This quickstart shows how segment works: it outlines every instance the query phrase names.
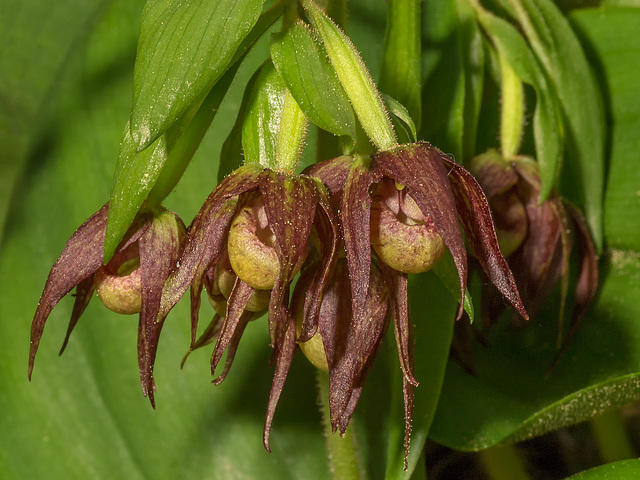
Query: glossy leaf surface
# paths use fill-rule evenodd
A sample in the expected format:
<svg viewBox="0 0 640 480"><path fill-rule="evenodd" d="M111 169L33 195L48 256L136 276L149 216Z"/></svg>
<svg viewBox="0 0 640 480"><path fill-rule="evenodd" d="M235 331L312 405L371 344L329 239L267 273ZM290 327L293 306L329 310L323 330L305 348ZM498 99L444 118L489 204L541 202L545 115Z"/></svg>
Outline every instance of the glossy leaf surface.
<svg viewBox="0 0 640 480"><path fill-rule="evenodd" d="M640 477L640 460L634 459L636 460L629 460L612 463L590 469L587 471L571 476L568 480L625 480Z"/></svg>
<svg viewBox="0 0 640 480"><path fill-rule="evenodd" d="M175 122L186 113L193 103L203 98L229 66L238 48L258 19L264 0L199 0L187 2L180 0L161 0L147 3L142 16L134 80L134 100L131 118L131 136L139 150L146 148Z"/></svg>
<svg viewBox="0 0 640 480"><path fill-rule="evenodd" d="M309 28L301 23L297 23L285 31L272 36L271 51L273 63L301 108L314 124L335 135L347 135L356 138L355 117L348 99L331 65L321 42L315 39Z"/></svg>

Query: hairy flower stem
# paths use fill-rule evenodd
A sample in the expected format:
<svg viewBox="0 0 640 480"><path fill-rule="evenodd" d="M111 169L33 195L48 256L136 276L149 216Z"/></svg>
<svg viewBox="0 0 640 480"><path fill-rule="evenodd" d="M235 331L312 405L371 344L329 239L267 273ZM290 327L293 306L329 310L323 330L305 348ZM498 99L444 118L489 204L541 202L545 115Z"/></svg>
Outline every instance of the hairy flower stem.
<svg viewBox="0 0 640 480"><path fill-rule="evenodd" d="M523 125L524 107L523 88L521 80L516 74L502 53L499 53L499 59L501 78L501 102L500 131L501 149L503 157L507 159L517 155L522 137Z"/></svg>
<svg viewBox="0 0 640 480"><path fill-rule="evenodd" d="M308 125L308 119L302 111L289 90L286 90L284 101L276 150L276 168L293 173L299 161L300 155L303 148Z"/></svg>
<svg viewBox="0 0 640 480"><path fill-rule="evenodd" d="M376 86L359 54L351 42L341 30L335 25L313 1L303 0L303 5L309 14L324 43L329 58L363 128L374 145L380 150L388 150L398 143L391 122Z"/></svg>
<svg viewBox="0 0 640 480"><path fill-rule="evenodd" d="M489 477L494 480L529 480L530 477L526 470L523 459L513 445L500 445L479 452L480 459Z"/></svg>
<svg viewBox="0 0 640 480"><path fill-rule="evenodd" d="M334 480L351 480L361 478L358 466L353 436L352 437L353 421L342 438L338 433L333 433L331 429L329 401L329 374L323 371L317 369L317 378L319 394L322 410L324 428L327 439L327 448L332 472Z"/></svg>
<svg viewBox="0 0 640 480"><path fill-rule="evenodd" d="M638 457L631 445L621 417L619 410L612 410L591 419L591 427L595 438L598 445L601 458L604 463L609 463Z"/></svg>

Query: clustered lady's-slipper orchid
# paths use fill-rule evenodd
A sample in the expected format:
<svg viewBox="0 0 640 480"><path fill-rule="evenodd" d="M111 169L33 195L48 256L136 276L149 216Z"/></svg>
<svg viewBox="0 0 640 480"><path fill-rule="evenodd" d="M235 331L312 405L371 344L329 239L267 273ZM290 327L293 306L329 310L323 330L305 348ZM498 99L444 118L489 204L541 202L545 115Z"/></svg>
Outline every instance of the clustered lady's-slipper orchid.
<svg viewBox="0 0 640 480"><path fill-rule="evenodd" d="M52 268L36 311L31 328L31 344L29 358L29 379L32 374L35 358L47 319L58 302L76 287L75 301L68 329L60 353L65 349L70 335L93 295L95 290L105 306L117 313L126 314L139 313L138 340L138 359L143 392L154 406L155 385L153 377L153 369L160 333L165 319L170 309L162 300L162 293L165 282L175 270L184 243L185 227L181 219L174 213L162 208L143 207L120 244L113 258L104 265L104 244L108 211L108 203L83 223L68 241L62 253Z"/></svg>

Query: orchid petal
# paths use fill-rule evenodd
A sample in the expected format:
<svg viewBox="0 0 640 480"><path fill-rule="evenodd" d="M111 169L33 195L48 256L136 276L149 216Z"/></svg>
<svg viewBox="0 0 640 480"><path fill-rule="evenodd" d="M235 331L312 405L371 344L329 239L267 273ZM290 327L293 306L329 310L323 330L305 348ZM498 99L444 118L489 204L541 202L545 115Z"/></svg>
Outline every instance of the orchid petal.
<svg viewBox="0 0 640 480"><path fill-rule="evenodd" d="M88 305L93 295L95 288L93 274L79 283L76 288L75 299L71 317L65 337L58 355L62 355L65 349L71 334L77 323L80 317Z"/></svg>
<svg viewBox="0 0 640 480"><path fill-rule="evenodd" d="M595 246L592 241L588 225L585 219L580 211L567 201L564 205L577 230L578 257L580 260L579 272L575 291L574 306L570 328L565 343L567 343L573 336L589 305L593 300L596 294L599 275L598 260Z"/></svg>
<svg viewBox="0 0 640 480"><path fill-rule="evenodd" d="M103 250L108 210L108 204L104 206L83 223L67 242L60 256L50 271L32 323L28 373L30 380L32 374L35 357L47 318L57 303L77 285L90 276L103 264Z"/></svg>
<svg viewBox="0 0 640 480"><path fill-rule="evenodd" d="M331 203L327 190L319 180L315 180L318 197L318 205L322 208L316 209L316 215L314 224L320 241L321 249L321 264L315 271L305 306L303 324L297 341L302 342L307 341L314 335L317 328L322 298L324 290L334 269L337 258L338 245L340 236L339 231L339 223Z"/></svg>
<svg viewBox="0 0 640 480"><path fill-rule="evenodd" d="M213 342L213 340L218 338L221 329L223 324L224 318L216 313L212 320L197 340L190 346L181 363L181 369L183 368L186 361L191 352Z"/></svg>
<svg viewBox="0 0 640 480"><path fill-rule="evenodd" d="M280 265L280 270L273 287L270 300L269 311L269 328L271 341L273 346L277 337L282 333L275 330L286 328L285 314L283 304L283 299L292 275L297 266L301 266L307 254L308 240L312 223L310 219L314 218L317 201L317 195L314 182L311 178L293 176L265 169L261 177L260 188L269 225L275 237L275 247Z"/></svg>
<svg viewBox="0 0 640 480"><path fill-rule="evenodd" d="M213 374L225 350L228 348L227 356L224 369L221 375L213 381L216 385L220 384L225 378L231 366L238 345L245 328L252 316L252 312L245 311L245 308L254 290L239 278L237 278L227 302L227 309L224 322L217 341L211 360L211 369Z"/></svg>
<svg viewBox="0 0 640 480"><path fill-rule="evenodd" d="M256 165L246 165L224 179L209 196L189 227L186 245L183 253L179 261L180 267L168 280L163 291L162 308L163 313L169 311L192 285L191 304L191 344L195 342L201 293L203 284L203 277L207 269L218 260L224 248L229 226L237 209L237 198L240 194L256 188L262 168Z"/></svg>
<svg viewBox="0 0 640 480"><path fill-rule="evenodd" d="M415 378L414 371L413 332L412 322L408 305L408 279L407 275L396 271L383 264L381 266L386 283L390 293L391 305L393 310L394 324L394 330L399 359L404 378L413 385L417 387L418 383Z"/></svg>
<svg viewBox="0 0 640 480"><path fill-rule="evenodd" d="M270 452L269 439L271 427L276 407L278 402L293 359L296 346L296 322L295 317L285 310L286 318L286 328L283 336L278 338L274 352L276 355L276 366L268 403L263 436L263 442L266 450Z"/></svg>
<svg viewBox="0 0 640 480"><path fill-rule="evenodd" d="M371 200L369 189L372 184L380 180L381 176L371 171L369 158L359 157L354 161L345 185L341 208L342 212L342 222L344 241L351 282L352 308L352 315L359 320L364 317L365 306L370 278L371 252L370 234Z"/></svg>
<svg viewBox="0 0 640 480"><path fill-rule="evenodd" d="M511 303L523 318L529 318L519 294L514 277L500 250L489 206L482 189L473 176L465 169L443 155L442 159L444 163L450 170L449 175L452 190L454 194L459 217L468 239L472 246L479 262L491 281L505 298Z"/></svg>
<svg viewBox="0 0 640 480"><path fill-rule="evenodd" d="M174 268L181 249L180 226L180 220L172 212L165 212L156 216L151 225L139 241L141 277L141 289L142 305L140 316L138 334L138 357L143 393L147 396L155 409L154 393L155 387L153 376L153 370L160 332L166 315L160 313L163 288L166 280Z"/></svg>
<svg viewBox="0 0 640 480"><path fill-rule="evenodd" d="M329 191L333 205L340 206L343 193L351 167L354 162L354 158L350 156L341 156L336 158L327 160L314 165L304 171L310 176L319 178Z"/></svg>

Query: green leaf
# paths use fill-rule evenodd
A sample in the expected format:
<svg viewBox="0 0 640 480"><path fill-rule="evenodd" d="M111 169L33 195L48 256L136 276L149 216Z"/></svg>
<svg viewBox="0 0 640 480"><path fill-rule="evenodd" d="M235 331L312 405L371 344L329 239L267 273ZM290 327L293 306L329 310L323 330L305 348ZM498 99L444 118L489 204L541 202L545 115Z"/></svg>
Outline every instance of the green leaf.
<svg viewBox="0 0 640 480"><path fill-rule="evenodd" d="M321 128L335 135L348 135L352 138L356 138L355 117L352 108L321 43L313 37L311 32L305 24L298 23L279 33L272 36L271 49L272 60L294 98L311 121Z"/></svg>
<svg viewBox="0 0 640 480"><path fill-rule="evenodd" d="M587 47L591 64L600 66L599 79L608 101L608 114L612 126L611 149L611 160L608 172L608 186L605 196L605 236L608 247L640 251L640 222L633 220L640 218L640 197L638 193L640 182L640 170L637 159L640 148L640 140L637 134L640 129L640 90L636 76L640 68L640 39L636 32L640 21L640 11L636 8L604 8L577 11L570 17Z"/></svg>
<svg viewBox="0 0 640 480"><path fill-rule="evenodd" d="M566 480L627 480L640 477L640 460L634 459L611 463L597 467L588 470L572 476Z"/></svg>
<svg viewBox="0 0 640 480"><path fill-rule="evenodd" d="M422 111L421 86L422 82L421 67L421 2L417 0L394 0L388 3L387 16L387 24L380 79L379 83L380 89L394 98L400 103L406 107L419 129L422 119Z"/></svg>
<svg viewBox="0 0 640 480"><path fill-rule="evenodd" d="M400 120L400 128L402 128L404 132L404 137L406 137L406 143L413 143L417 141L417 131L416 126L406 107L390 96L385 94L381 94L382 98L389 113L396 119Z"/></svg>
<svg viewBox="0 0 640 480"><path fill-rule="evenodd" d="M423 82L422 109L424 118L419 136L425 139L456 159L461 164L470 159L476 154L476 137L483 86L484 56L482 41L474 13L467 0L447 0L436 2L426 2L422 3L423 13Z"/></svg>
<svg viewBox="0 0 640 480"><path fill-rule="evenodd" d="M567 20L553 2L546 0L511 0L515 16L528 38L532 48L552 80L562 106L566 128L566 164L564 172L562 193L576 203L582 205L598 251L603 248L603 216L605 117L601 94L583 50ZM543 192L549 192L552 186L547 183L543 185ZM543 180L549 176L542 175Z"/></svg>
<svg viewBox="0 0 640 480"><path fill-rule="evenodd" d="M640 310L637 299L640 294L640 284L635 280L640 274L640 255L636 252L612 251L607 259L602 290L596 304L587 315L557 366L549 372L555 353L556 327L553 302L537 318L550 321L531 323L524 331L515 332L496 327L487 337L489 347L475 349L476 375L472 377L454 363L449 364L439 406L430 435L435 441L460 450L479 450L504 442L516 442L585 420L606 410L640 399L640 331L637 320Z"/></svg>
<svg viewBox="0 0 640 480"><path fill-rule="evenodd" d="M188 112L164 133L147 149L139 151L131 135L129 123L125 129L113 182L105 243L105 260L111 257L145 199L156 205L161 203L177 184L192 159L211 123L215 117L240 65L250 48L275 21L281 14L282 8L274 7L263 14L247 37L243 41L232 65L207 95L201 104L194 104Z"/></svg>
<svg viewBox="0 0 640 480"><path fill-rule="evenodd" d="M194 103L199 103L231 64L237 49L256 23L261 12L264 0L199 0L187 2L180 0L160 0L147 3L143 13L134 78L134 98L131 116L131 136L139 151L147 148L174 123L184 116Z"/></svg>
<svg viewBox="0 0 640 480"><path fill-rule="evenodd" d="M393 129L376 86L358 52L347 36L311 0L303 0L303 4L322 39L329 58L362 126L369 137L379 150L385 150L394 146L397 142Z"/></svg>

